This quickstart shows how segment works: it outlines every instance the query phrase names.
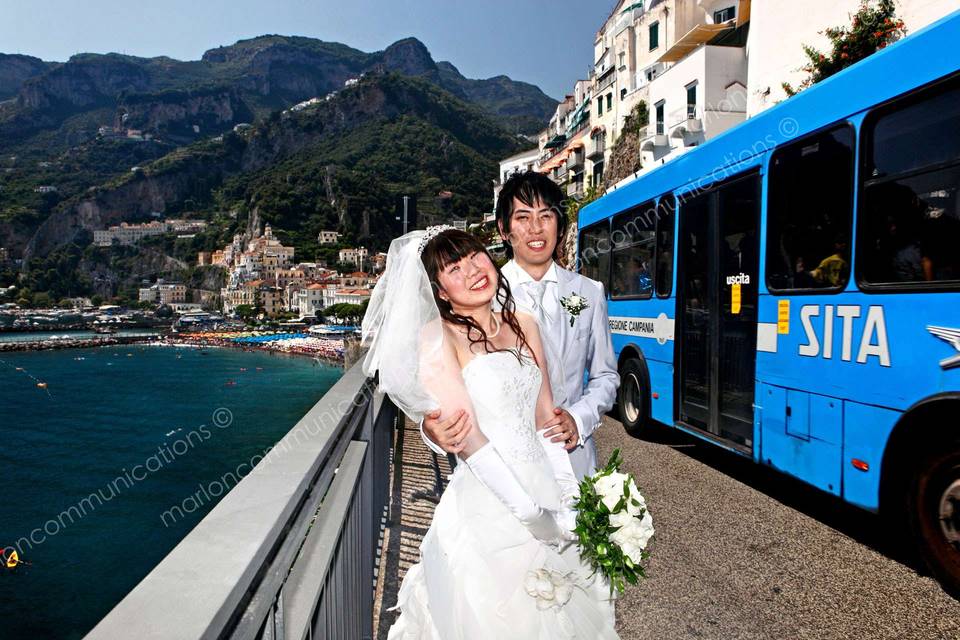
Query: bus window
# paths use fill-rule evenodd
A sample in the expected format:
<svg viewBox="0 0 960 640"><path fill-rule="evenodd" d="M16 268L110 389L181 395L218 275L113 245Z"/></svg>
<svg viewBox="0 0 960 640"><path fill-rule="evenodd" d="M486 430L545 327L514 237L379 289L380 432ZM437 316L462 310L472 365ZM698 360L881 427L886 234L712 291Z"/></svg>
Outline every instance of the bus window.
<svg viewBox="0 0 960 640"><path fill-rule="evenodd" d="M602 283L609 290L608 278L610 261L610 246L608 222L604 221L582 231L580 239L580 270L582 275Z"/></svg>
<svg viewBox="0 0 960 640"><path fill-rule="evenodd" d="M854 161L854 134L851 126L843 125L810 136L778 148L771 159L769 178L767 269L767 286L772 291L821 290L840 290L847 285L849 277Z"/></svg>
<svg viewBox="0 0 960 640"><path fill-rule="evenodd" d="M656 268L656 288L658 297L669 297L672 292L672 282L675 238L674 237L676 202L672 193L662 196L658 205L657 227Z"/></svg>
<svg viewBox="0 0 960 640"><path fill-rule="evenodd" d="M615 217L613 221L613 230L610 238L612 246L611 298L635 297L651 297L653 290L654 249L655 237L656 210L652 201L629 210Z"/></svg>
<svg viewBox="0 0 960 640"><path fill-rule="evenodd" d="M864 286L927 287L958 286L960 278L960 197L960 82L954 80L945 87L939 87L914 97L909 97L869 117L864 127L865 148L869 149L866 159L858 229L858 278Z"/></svg>

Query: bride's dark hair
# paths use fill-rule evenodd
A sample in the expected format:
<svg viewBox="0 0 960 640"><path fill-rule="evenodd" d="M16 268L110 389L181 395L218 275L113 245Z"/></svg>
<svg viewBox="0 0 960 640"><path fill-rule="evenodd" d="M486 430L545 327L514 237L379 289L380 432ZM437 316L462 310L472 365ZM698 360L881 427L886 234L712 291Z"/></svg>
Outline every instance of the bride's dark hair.
<svg viewBox="0 0 960 640"><path fill-rule="evenodd" d="M440 297L439 274L449 265L477 253L483 253L490 259L497 274L496 300L500 303L502 321L510 327L518 338L518 347L524 347L532 354L524 333L515 314L515 304L509 285L484 245L478 238L466 232L454 229L449 229L437 235L428 242L420 256L432 286L434 298L443 319L453 324L467 327L467 337L472 346L479 343L486 353L506 350L494 348L485 331L472 317L458 314L453 310L450 302ZM519 350L516 355L522 364L524 356Z"/></svg>

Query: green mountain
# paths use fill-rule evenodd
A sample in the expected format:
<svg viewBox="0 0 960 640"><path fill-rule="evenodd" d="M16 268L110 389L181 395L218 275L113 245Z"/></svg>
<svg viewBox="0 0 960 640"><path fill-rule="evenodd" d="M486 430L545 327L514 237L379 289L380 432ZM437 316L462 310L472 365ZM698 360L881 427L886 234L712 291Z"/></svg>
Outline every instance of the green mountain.
<svg viewBox="0 0 960 640"><path fill-rule="evenodd" d="M10 98L0 104L0 153L58 152L76 143L77 138L91 138L102 125L139 129L166 137L181 144L226 131L236 124L342 88L345 81L370 71L391 71L421 77L480 107L509 129L532 133L547 119L557 103L534 86L501 76L485 80L466 79L448 62L435 63L426 47L416 38L403 39L378 52L366 53L344 45L302 37L268 35L209 50L197 61L180 61L165 57L145 58L115 54L77 54L64 64L48 63L25 56L0 56L0 99ZM77 117L104 109L93 118Z"/></svg>
<svg viewBox="0 0 960 640"><path fill-rule="evenodd" d="M76 194L53 208L29 239L24 250L27 277L20 283L34 291L50 291L53 298L93 291L102 295L131 294L140 278L161 275L192 278L198 276L185 268L196 259L196 251L221 247L236 233L247 233L269 222L284 242L295 246L299 260L331 258L329 251L316 245L318 230L338 228L349 242L363 243L373 249L384 248L393 235L392 220L398 195L417 195L422 214L440 218L476 216L489 207L489 182L497 173L497 160L518 150L518 141L486 113L426 79L391 73L369 72L356 85L300 110L275 111L251 128L186 145L92 189ZM145 221L154 213L207 219L209 230L190 239L155 238L138 248L100 249L89 246L92 231L125 221ZM438 203L439 192L451 192Z"/></svg>
<svg viewBox="0 0 960 640"><path fill-rule="evenodd" d="M420 210L441 216L474 214L488 208L489 181L497 175L495 161L526 143L518 134L540 130L557 103L534 86L501 76L482 80L466 79L450 62L435 62L422 42L410 37L373 54L310 38L268 35L209 50L196 62L106 54L79 54L62 64L25 56L0 54L0 245L27 262L21 276L32 290L50 290L57 295L94 288L109 296L131 277L152 277L150 269L183 266L195 248L223 242L249 222L273 221L307 259L318 251L310 237L320 226L336 225L352 240L376 245L387 237L384 221L401 192L419 196ZM109 263L134 258L126 248L107 258L89 246L91 231L124 221L142 221L157 213L205 217L214 222L209 233L190 243L145 246L160 255L142 268ZM0 265L0 286L17 277ZM307 100L318 103L298 111L290 108ZM253 123L253 129L233 131L241 123ZM92 256L101 261L95 267L84 261ZM452 192L452 197L437 200L439 192Z"/></svg>

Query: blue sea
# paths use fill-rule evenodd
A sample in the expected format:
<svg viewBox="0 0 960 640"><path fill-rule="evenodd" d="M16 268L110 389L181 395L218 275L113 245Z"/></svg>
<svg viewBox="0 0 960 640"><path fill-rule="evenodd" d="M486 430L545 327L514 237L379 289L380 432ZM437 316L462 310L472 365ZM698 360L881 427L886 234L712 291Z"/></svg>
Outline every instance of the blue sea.
<svg viewBox="0 0 960 640"><path fill-rule="evenodd" d="M130 345L122 346L0 354L0 488L0 545L21 548L21 559L32 564L0 571L0 639L81 638L153 568L214 505L215 497L181 519L162 518L163 513L198 492L199 487L221 479L280 439L340 377L343 369L303 357L219 348L207 349Z"/></svg>

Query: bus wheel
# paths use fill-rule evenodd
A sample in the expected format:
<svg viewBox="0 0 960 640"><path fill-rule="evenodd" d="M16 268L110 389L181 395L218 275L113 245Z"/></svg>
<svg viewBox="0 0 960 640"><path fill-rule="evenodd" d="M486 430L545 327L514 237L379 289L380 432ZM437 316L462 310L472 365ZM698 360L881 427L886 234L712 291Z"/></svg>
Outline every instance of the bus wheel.
<svg viewBox="0 0 960 640"><path fill-rule="evenodd" d="M932 573L947 592L956 597L960 597L960 442L954 442L953 445L927 455L917 469L908 498L909 511L912 528L919 541L921 552Z"/></svg>
<svg viewBox="0 0 960 640"><path fill-rule="evenodd" d="M621 380L617 395L618 411L622 423L625 429L630 435L639 436L647 425L649 416L647 411L649 391L643 366L637 358L629 358L621 368Z"/></svg>

